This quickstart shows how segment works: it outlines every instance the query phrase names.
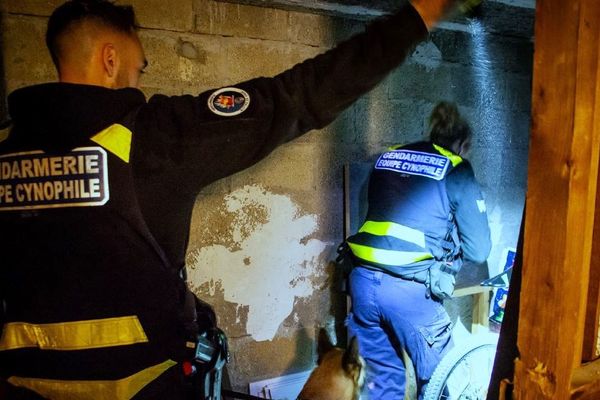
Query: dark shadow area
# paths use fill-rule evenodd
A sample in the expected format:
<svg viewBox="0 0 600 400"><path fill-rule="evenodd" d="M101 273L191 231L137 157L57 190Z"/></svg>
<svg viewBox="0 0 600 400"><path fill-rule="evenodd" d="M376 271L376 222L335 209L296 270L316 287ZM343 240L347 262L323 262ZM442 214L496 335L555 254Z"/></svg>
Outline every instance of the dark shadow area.
<svg viewBox="0 0 600 400"><path fill-rule="evenodd" d="M5 49L4 36L4 17L0 15L0 123L8 118L7 98L6 85L6 77L4 63L4 53Z"/></svg>
<svg viewBox="0 0 600 400"><path fill-rule="evenodd" d="M493 371L487 396L487 400L495 400L499 398L501 381L505 380L512 381L514 374L514 361L519 355L517 344L518 324L520 305L520 298L523 261L524 221L525 212L524 210L522 220L517 249L510 285L510 290L508 296L505 312L497 348ZM507 390L505 396L506 400L512 399L512 385L507 385Z"/></svg>

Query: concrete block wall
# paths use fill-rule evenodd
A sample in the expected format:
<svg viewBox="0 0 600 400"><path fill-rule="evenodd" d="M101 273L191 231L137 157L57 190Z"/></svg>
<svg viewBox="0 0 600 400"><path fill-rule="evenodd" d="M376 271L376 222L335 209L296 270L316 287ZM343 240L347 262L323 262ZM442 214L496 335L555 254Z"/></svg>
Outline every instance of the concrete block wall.
<svg viewBox="0 0 600 400"><path fill-rule="evenodd" d="M345 296L339 292L339 273L332 264L337 246L343 238L343 164L350 162L371 160L388 145L420 139L426 126L426 118L436 101L443 99L456 101L477 132L471 159L486 196L495 247L488 264L495 271L503 247L515 247L525 195L529 126L532 44L529 38L484 33L486 28L468 27L458 31L437 30L402 67L323 130L312 132L283 146L254 167L211 185L199 194L194 212L187 258L191 286L198 295L216 307L220 326L228 333L232 355L227 374L233 389L246 390L249 382L308 369L314 365L314 338L319 327L324 326L344 339ZM142 80L142 90L149 96L155 93L174 95L200 92L256 77L273 75L323 51L363 28L364 22L300 12L204 0L133 0L141 27L140 36L150 64ZM27 85L56 80L56 75L44 45L44 33L47 17L61 0L2 0L2 55L6 92Z"/></svg>

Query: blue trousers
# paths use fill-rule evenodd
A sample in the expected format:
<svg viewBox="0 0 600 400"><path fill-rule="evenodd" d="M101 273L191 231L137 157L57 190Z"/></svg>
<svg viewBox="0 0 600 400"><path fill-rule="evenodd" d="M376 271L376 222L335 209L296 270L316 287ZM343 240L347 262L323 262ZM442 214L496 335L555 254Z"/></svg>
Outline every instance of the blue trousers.
<svg viewBox="0 0 600 400"><path fill-rule="evenodd" d="M439 300L429 297L424 284L401 279L382 272L356 266L349 276L349 286L352 303L351 311L346 320L350 335L357 336L360 352L367 364L367 372L364 396L371 400L403 400L406 380L401 348L405 349L414 364L420 398L425 386L442 357L452 346L450 318Z"/></svg>

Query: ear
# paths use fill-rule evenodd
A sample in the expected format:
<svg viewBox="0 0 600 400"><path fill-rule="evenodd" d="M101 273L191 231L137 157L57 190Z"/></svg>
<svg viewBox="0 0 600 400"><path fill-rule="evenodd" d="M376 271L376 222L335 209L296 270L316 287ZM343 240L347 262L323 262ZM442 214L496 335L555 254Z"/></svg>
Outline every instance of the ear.
<svg viewBox="0 0 600 400"><path fill-rule="evenodd" d="M324 355L334 347L327 332L324 328L320 328L318 336L318 344L317 348L318 358L318 363L320 363Z"/></svg>
<svg viewBox="0 0 600 400"><path fill-rule="evenodd" d="M356 336L351 338L351 339L348 347L344 353L342 360L342 365L345 371L349 373L356 368L356 366L361 364L360 361L359 349L358 342Z"/></svg>
<svg viewBox="0 0 600 400"><path fill-rule="evenodd" d="M102 51L102 61L104 70L106 75L109 80L113 80L116 77L120 62L116 49L112 43L108 43L103 46Z"/></svg>

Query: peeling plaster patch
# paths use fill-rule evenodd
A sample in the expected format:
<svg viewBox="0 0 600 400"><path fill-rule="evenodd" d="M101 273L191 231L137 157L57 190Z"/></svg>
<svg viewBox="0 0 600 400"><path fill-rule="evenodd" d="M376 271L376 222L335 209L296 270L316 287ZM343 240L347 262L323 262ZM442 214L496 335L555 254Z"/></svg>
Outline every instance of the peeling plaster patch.
<svg viewBox="0 0 600 400"><path fill-rule="evenodd" d="M226 302L238 303L238 312L241 306L249 306L246 330L256 341L273 340L279 326L292 312L296 297L309 297L315 290L310 278L322 272L317 270L319 257L328 244L316 239L301 240L316 232L318 225L316 215L302 215L298 207L289 197L272 193L259 186L246 186L224 197L226 211L235 215L230 232L234 240L235 251L218 244L192 251L188 272L189 282L196 287L209 282L209 291L214 294L215 282L221 282Z"/></svg>

